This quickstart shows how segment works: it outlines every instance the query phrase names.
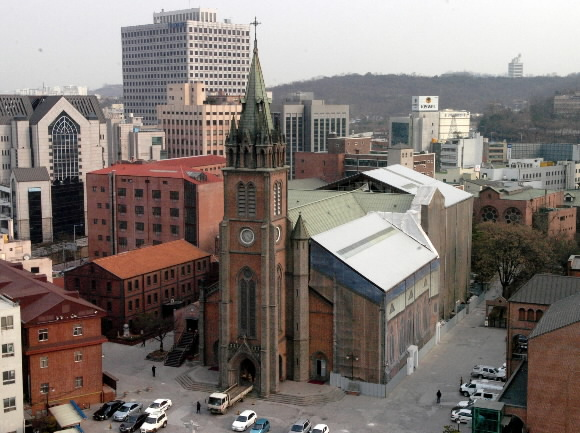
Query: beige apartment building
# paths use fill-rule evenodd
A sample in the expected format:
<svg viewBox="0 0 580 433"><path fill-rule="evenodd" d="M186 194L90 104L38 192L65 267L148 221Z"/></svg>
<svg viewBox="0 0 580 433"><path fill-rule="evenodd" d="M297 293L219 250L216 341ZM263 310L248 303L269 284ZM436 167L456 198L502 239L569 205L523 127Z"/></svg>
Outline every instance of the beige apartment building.
<svg viewBox="0 0 580 433"><path fill-rule="evenodd" d="M171 84L167 86L167 104L157 106L158 127L165 132L167 154L169 158L174 158L203 155L224 155L225 142L230 130L232 119L239 120L241 105L239 96L228 96L224 94L212 95L206 94L206 85L200 82L191 83Z"/></svg>

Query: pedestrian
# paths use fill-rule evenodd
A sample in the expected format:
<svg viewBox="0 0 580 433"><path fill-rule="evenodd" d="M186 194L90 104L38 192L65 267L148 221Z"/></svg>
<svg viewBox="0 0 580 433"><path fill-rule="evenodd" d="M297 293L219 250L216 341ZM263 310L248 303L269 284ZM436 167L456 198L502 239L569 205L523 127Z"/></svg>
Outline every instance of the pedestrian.
<svg viewBox="0 0 580 433"><path fill-rule="evenodd" d="M154 364L151 369L152 369L152 376L155 377L156 375L156 367Z"/></svg>
<svg viewBox="0 0 580 433"><path fill-rule="evenodd" d="M144 331L142 329L140 333L141 335L142 342L141 346L144 347L145 347L146 343L146 339L144 335Z"/></svg>
<svg viewBox="0 0 580 433"><path fill-rule="evenodd" d="M464 381L463 382L463 377L460 377L460 387L463 385Z"/></svg>
<svg viewBox="0 0 580 433"><path fill-rule="evenodd" d="M440 390L438 390L436 394L437 400L437 402L439 405L441 398L442 395Z"/></svg>
<svg viewBox="0 0 580 433"><path fill-rule="evenodd" d="M197 412L195 413L199 414L200 413L201 405L199 401L197 401Z"/></svg>

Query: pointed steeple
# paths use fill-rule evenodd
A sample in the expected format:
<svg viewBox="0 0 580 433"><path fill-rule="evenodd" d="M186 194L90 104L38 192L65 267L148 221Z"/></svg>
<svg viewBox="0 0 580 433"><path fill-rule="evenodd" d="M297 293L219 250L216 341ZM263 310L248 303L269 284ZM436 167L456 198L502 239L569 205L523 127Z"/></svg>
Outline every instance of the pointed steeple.
<svg viewBox="0 0 580 433"><path fill-rule="evenodd" d="M253 56L245 96L241 99L242 109L237 127L233 122L226 145L227 151L227 165L242 168L272 168L284 166L285 144L283 136L274 127L270 110L270 103L267 93L258 55L257 41L255 38ZM254 25L260 24L255 21Z"/></svg>

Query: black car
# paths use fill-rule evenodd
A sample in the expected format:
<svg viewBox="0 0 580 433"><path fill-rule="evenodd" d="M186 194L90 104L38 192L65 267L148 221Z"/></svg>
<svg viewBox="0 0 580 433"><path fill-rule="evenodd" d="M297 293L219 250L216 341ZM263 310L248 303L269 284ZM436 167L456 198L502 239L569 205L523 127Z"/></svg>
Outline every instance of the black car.
<svg viewBox="0 0 580 433"><path fill-rule="evenodd" d="M149 414L147 413L143 413L135 415L130 415L127 420L123 422L120 426L120 432L133 432L138 431L147 418Z"/></svg>
<svg viewBox="0 0 580 433"><path fill-rule="evenodd" d="M99 409L93 414L93 419L98 420L104 420L110 418L125 402L121 400L115 400L106 403Z"/></svg>

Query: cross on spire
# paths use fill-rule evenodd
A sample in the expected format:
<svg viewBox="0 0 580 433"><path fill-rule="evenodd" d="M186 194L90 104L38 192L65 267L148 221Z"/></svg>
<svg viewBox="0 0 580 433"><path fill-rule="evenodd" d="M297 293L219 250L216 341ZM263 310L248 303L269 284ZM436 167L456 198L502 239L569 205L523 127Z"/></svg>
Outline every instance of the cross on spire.
<svg viewBox="0 0 580 433"><path fill-rule="evenodd" d="M257 26L261 24L261 22L258 22L256 16L254 20L254 21L249 24L255 26L255 44L257 40Z"/></svg>

